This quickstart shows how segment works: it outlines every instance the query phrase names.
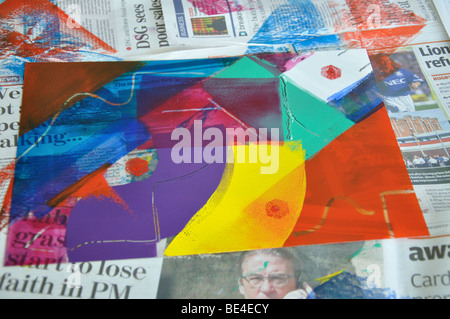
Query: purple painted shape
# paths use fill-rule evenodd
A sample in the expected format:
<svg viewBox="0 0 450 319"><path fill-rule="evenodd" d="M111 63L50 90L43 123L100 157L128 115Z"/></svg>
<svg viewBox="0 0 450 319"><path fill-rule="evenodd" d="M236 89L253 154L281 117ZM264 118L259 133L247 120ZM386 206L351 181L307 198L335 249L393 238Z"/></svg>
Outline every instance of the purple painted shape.
<svg viewBox="0 0 450 319"><path fill-rule="evenodd" d="M171 180L160 181L154 185L154 192L155 204L158 214L161 238L166 238L177 234L184 228L186 224L193 216L198 211L202 208L216 189L221 181L225 165L220 163L204 164L191 164L177 165L178 167L183 166L195 166L199 168L192 172L179 172L178 176Z"/></svg>
<svg viewBox="0 0 450 319"><path fill-rule="evenodd" d="M72 210L67 227L66 236L66 243L68 258L70 262L77 262L116 259L134 258L151 257L156 256L156 242L149 240L155 237L154 230L150 227L153 223L150 212L136 212L133 214L125 210L119 205L106 199L93 198L89 198L78 203ZM121 197L125 200L130 200L130 198L125 198ZM139 192L139 187L135 189Z"/></svg>
<svg viewBox="0 0 450 319"><path fill-rule="evenodd" d="M156 253L155 246L157 238L164 238L178 234L199 209L203 207L220 183L226 163L205 163L175 164L170 157L171 149L158 149L158 165L154 173L146 180L113 187L114 191L126 202L130 210L105 198L89 198L81 201L73 208L68 221L66 236L66 245L70 262L76 262L98 260L154 257ZM156 214L152 208L153 197L155 202ZM95 242L91 244L84 243Z"/></svg>
<svg viewBox="0 0 450 319"><path fill-rule="evenodd" d="M203 86L204 90L208 92L214 97L214 101L220 105L230 113L253 128L257 129L264 128L268 128L268 137L271 138L270 131L273 128L278 129L278 132L283 132L282 113L280 103L281 100L279 92L279 78L259 79L241 79L219 78L211 78L206 81ZM282 140L282 135L278 137Z"/></svg>

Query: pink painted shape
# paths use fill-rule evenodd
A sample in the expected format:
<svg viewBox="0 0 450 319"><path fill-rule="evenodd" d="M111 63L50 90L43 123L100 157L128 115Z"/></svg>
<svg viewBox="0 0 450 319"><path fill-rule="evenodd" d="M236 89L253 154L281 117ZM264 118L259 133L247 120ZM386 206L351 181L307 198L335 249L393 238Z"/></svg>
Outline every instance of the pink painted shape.
<svg viewBox="0 0 450 319"><path fill-rule="evenodd" d="M69 206L56 208L43 218L38 220L30 213L30 217L21 219L16 222L9 225L5 257L4 262L4 266L30 265L41 266L43 267L48 264L63 263L67 262L67 251L65 244L66 225L68 220L72 205L67 205Z"/></svg>
<svg viewBox="0 0 450 319"><path fill-rule="evenodd" d="M294 58L286 62L285 67L286 71L290 70L291 69L297 65L299 63L310 57L314 54L314 52L310 52L312 53L305 54Z"/></svg>
<svg viewBox="0 0 450 319"><path fill-rule="evenodd" d="M221 0L204 0L200 1L196 0L187 0L200 11L205 14L210 15L224 14L226 13L240 11L245 10L242 5L237 5L231 1Z"/></svg>

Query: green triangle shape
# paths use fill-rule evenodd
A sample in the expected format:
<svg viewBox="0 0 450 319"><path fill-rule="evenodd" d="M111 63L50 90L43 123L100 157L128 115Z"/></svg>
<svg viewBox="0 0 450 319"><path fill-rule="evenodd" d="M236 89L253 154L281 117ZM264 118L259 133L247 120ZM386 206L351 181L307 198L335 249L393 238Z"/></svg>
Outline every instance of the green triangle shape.
<svg viewBox="0 0 450 319"><path fill-rule="evenodd" d="M337 137L355 124L354 122L348 119L340 112L330 105L293 84L286 77L280 76L280 90L282 101L282 112L284 128L285 141L301 141L307 159L312 157Z"/></svg>
<svg viewBox="0 0 450 319"><path fill-rule="evenodd" d="M268 70L263 67L248 57L243 57L233 64L227 68L216 75L215 78L275 78L276 76Z"/></svg>

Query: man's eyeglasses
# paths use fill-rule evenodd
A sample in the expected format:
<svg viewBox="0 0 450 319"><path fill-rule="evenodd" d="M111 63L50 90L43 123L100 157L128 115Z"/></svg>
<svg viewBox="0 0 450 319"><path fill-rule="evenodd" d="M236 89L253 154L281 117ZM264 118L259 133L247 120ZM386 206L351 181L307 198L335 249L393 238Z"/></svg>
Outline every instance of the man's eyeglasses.
<svg viewBox="0 0 450 319"><path fill-rule="evenodd" d="M257 288L261 287L264 282L265 279L268 279L269 282L273 287L277 288L281 288L285 286L289 283L289 279L293 277L294 277L294 275L282 274L271 274L267 276L257 275L258 274L254 274L250 275L241 277L246 280L252 288Z"/></svg>

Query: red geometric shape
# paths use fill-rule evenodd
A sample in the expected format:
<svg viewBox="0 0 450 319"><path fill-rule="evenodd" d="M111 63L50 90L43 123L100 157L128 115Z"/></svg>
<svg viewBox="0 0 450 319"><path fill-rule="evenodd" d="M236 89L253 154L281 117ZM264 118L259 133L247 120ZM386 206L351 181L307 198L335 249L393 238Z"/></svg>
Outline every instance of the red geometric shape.
<svg viewBox="0 0 450 319"><path fill-rule="evenodd" d="M333 141L312 158L305 162L307 185L306 194L301 214L290 236L285 243L285 246L325 243L372 240L376 239L424 236L430 235L402 157L386 110L381 108L363 121L356 124Z"/></svg>
<svg viewBox="0 0 450 319"><path fill-rule="evenodd" d="M331 80L337 79L337 78L341 77L341 69L337 67L332 65L330 65L322 67L321 72L322 76L323 76Z"/></svg>
<svg viewBox="0 0 450 319"><path fill-rule="evenodd" d="M336 25L336 32L339 33L345 30L349 30L351 26L356 26L353 32L344 32L343 36L347 43L351 44L351 48L364 48L371 51L381 49L385 53L393 53L397 48L409 43L411 39L417 35L427 24L427 20L417 15L410 10L406 10L397 4L388 2L381 0L372 0L368 2L355 0L345 0L349 11L343 13L342 19ZM353 19L357 16L360 23L354 25Z"/></svg>
<svg viewBox="0 0 450 319"><path fill-rule="evenodd" d="M135 158L128 161L125 168L128 173L130 174L138 177L148 172L149 170L148 166L148 162L142 159L138 158Z"/></svg>

